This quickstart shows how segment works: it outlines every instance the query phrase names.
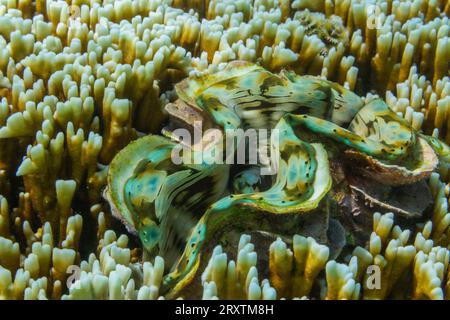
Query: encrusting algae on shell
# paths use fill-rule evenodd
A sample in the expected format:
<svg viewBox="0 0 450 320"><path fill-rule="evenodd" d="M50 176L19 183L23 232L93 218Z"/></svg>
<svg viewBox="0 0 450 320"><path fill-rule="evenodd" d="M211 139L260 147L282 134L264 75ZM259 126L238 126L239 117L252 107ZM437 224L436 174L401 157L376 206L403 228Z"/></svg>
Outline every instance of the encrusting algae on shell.
<svg viewBox="0 0 450 320"><path fill-rule="evenodd" d="M360 0L150 1L131 0L103 1L0 1L0 299L161 299L165 298L244 299L444 299L450 297L448 185L450 177L449 121L450 3L440 0L364 1ZM280 171L267 181L256 166L236 170L235 166L173 164L170 151L180 144L176 128L195 130L196 119L211 129L277 128L289 138L281 139ZM380 287L374 289L370 272L376 269L381 273Z"/></svg>

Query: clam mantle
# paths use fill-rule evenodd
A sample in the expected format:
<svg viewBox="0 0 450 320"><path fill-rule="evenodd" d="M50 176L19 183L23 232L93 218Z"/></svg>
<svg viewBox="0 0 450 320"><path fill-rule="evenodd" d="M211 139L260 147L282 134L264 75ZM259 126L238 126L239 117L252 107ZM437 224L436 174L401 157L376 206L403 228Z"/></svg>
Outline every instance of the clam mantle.
<svg viewBox="0 0 450 320"><path fill-rule="evenodd" d="M131 232L138 234L148 255L164 255L171 272L164 278L163 291L170 297L193 294L198 289L200 273L206 266L216 244L232 246L236 244L241 233L255 234L260 241L299 234L312 237L320 243L327 244L333 249L331 254L337 256L346 244L346 235L350 234L363 244L370 233L363 233L371 216L365 213L366 209L375 207L394 212L407 221L420 217L431 202L431 193L425 181L438 166L440 157L449 156L443 150L445 145L434 138L418 132L379 99L364 101L354 93L335 83L311 76L299 76L292 72L284 71L274 74L255 64L235 60L218 72L191 76L174 86L179 100L167 106L171 124L163 131L166 136L150 135L133 142L119 152L112 161L108 173L108 186L105 192L115 215L123 221ZM222 130L251 128L279 130L279 148L278 171L269 179L264 179L253 166L235 166L227 164L174 164L171 158L172 151L179 142L172 133L177 124L193 131L194 121L200 121L206 127ZM192 147L188 152L202 152ZM415 192L421 197L412 197Z"/></svg>

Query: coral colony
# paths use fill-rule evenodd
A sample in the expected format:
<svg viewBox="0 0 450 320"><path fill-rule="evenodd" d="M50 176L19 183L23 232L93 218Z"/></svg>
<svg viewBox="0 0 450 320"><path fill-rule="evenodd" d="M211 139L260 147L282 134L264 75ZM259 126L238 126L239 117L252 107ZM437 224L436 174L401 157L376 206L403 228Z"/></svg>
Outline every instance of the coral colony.
<svg viewBox="0 0 450 320"><path fill-rule="evenodd" d="M0 0L0 299L444 299L450 299L450 146L450 2L443 0L205 0Z"/></svg>

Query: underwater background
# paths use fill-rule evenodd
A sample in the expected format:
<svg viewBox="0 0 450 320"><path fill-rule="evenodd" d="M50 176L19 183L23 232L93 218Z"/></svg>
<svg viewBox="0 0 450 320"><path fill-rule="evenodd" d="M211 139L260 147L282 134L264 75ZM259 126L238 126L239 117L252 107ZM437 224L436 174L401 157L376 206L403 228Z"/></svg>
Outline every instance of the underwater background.
<svg viewBox="0 0 450 320"><path fill-rule="evenodd" d="M89 0L60 1L0 0L0 299L281 299L450 299L450 215L448 211L450 150L443 142L450 143L450 40L450 2L443 0L293 0L213 0L209 1ZM395 118L432 148L433 152L418 151L400 166L410 171L389 171L378 180L407 181L421 184L409 189L384 188L373 190L364 178L352 178L352 190L363 197L357 211L345 217L334 207L348 191L334 193L330 202L305 222L303 229L291 228L291 221L284 221L288 234L269 234L259 231L256 220L248 229L237 227L228 239L216 239L205 245L198 273L172 286L168 284L174 263L184 252L188 239L180 239L175 256L146 250L140 242L138 225L131 226L123 212L113 214L115 202L108 195L108 177L115 174L110 165L122 150L125 159L118 168L134 164L141 159L125 152L151 134L160 136L175 117L170 108L180 99L176 84L223 73L234 61L247 62L275 75L316 76L325 84L323 90L332 103L350 96L363 106L383 100ZM148 222L140 215L135 224ZM182 219L170 223L184 225ZM310 192L318 192L319 183ZM380 283L372 277L380 274Z"/></svg>

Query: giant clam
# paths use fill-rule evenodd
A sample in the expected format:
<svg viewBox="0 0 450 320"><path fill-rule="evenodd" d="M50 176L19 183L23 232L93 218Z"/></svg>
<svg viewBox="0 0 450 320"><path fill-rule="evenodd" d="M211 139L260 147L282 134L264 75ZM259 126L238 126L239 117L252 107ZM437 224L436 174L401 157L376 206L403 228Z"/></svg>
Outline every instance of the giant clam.
<svg viewBox="0 0 450 320"><path fill-rule="evenodd" d="M120 151L111 162L105 194L115 214L128 226L129 230L138 234L148 256L159 254L168 260L170 273L165 277L163 289L169 297L195 297L198 291L200 271L204 269L215 245L233 246L242 232L252 233L260 241L299 234L313 237L320 243L329 244L336 258L346 248L345 240L350 235L358 244L366 241L369 216L367 210L374 207L393 212L407 225L426 215L432 196L424 182L439 165L439 160L448 157L448 147L437 139L418 132L379 99L366 102L354 93L337 84L317 77L303 76L287 71L274 74L255 64L235 60L218 72L191 76L174 86L179 99L165 108L170 116L170 123L163 131L165 136L151 135L136 140ZM229 130L268 129L271 133L278 131L277 170L272 176L262 176L258 166L207 162L205 157L199 164L182 163L175 164L172 158L174 149L183 144L184 156L194 157L209 150L197 146L207 145L205 135L189 146L177 133L177 126L194 133L199 122L206 129L214 128L222 132ZM223 147L223 140L218 139L211 145Z"/></svg>

